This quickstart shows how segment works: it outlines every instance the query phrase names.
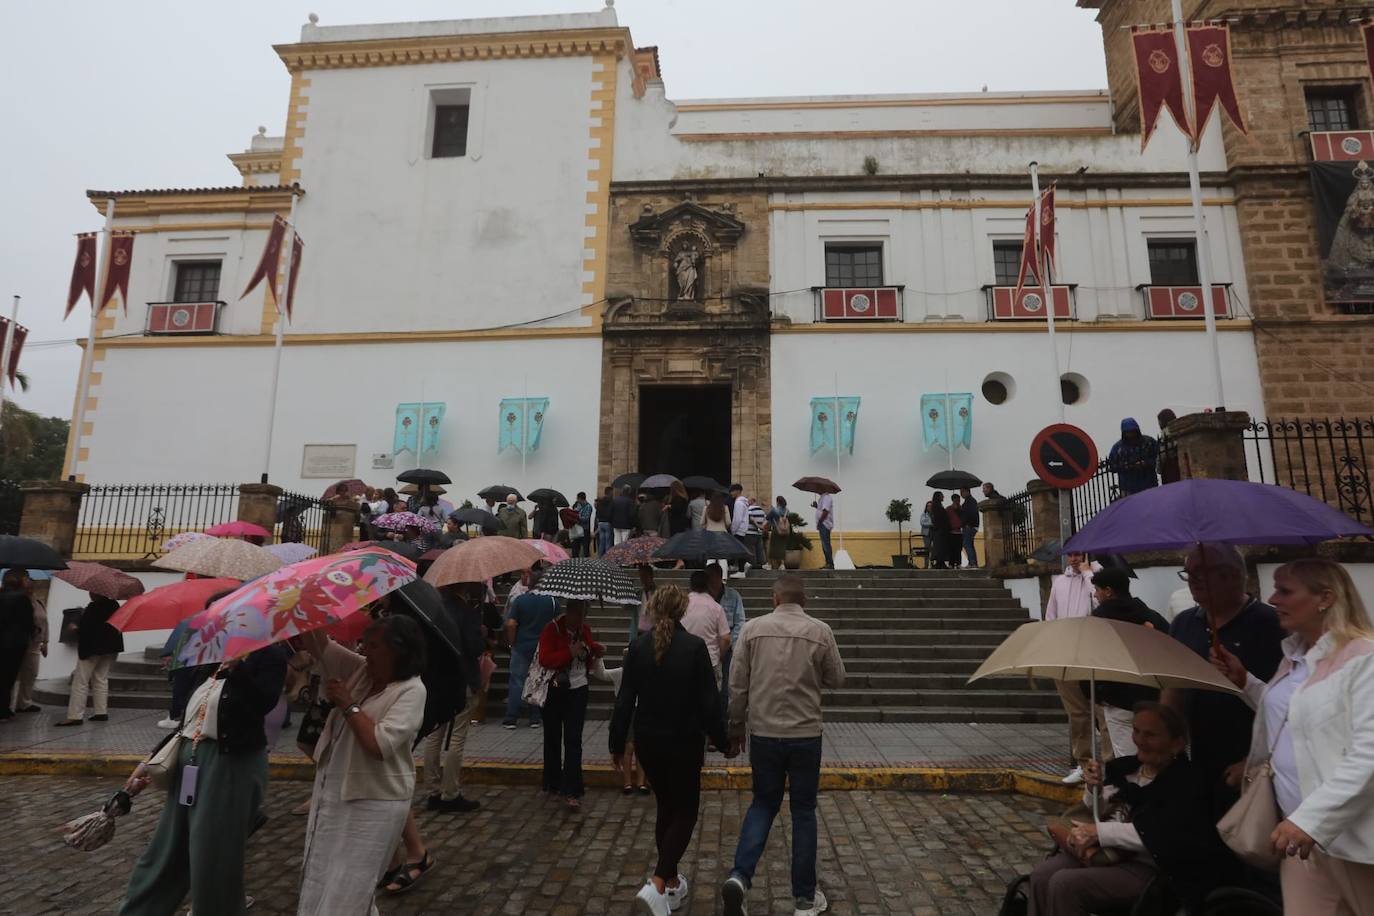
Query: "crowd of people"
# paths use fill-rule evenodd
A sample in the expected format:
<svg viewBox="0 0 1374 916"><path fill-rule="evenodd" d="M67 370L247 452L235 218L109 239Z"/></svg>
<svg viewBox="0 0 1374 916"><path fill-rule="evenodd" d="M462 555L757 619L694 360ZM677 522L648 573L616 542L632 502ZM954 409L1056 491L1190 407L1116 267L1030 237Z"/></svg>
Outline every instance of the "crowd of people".
<svg viewBox="0 0 1374 916"><path fill-rule="evenodd" d="M1081 553L1068 555L1064 572L1051 583L1045 620L1092 616L1158 629L1214 665L1245 697L1204 689L1155 689L1121 684L1096 684L1097 709L1090 705L1085 684L1058 682L1069 723L1073 766L1064 783L1086 785L1085 805L1096 795L1101 808L1095 817L1083 808L1072 822L1050 826L1057 852L1038 866L1031 877L1030 911L1041 916L1083 914L1136 901L1151 882L1162 881L1190 914L1203 913L1208 897L1220 888L1243 887L1281 901L1285 914L1360 914L1374 912L1374 625L1347 569L1330 559L1300 559L1277 568L1268 602L1248 592L1246 560L1234 546L1203 542L1186 554L1180 574L1190 599L1157 613L1131 593L1131 578L1123 568L1097 564ZM1242 793L1270 793L1277 823L1260 843L1262 859L1236 843L1242 818L1262 801L1242 800ZM1097 753L1092 736L1103 729L1109 738Z"/></svg>

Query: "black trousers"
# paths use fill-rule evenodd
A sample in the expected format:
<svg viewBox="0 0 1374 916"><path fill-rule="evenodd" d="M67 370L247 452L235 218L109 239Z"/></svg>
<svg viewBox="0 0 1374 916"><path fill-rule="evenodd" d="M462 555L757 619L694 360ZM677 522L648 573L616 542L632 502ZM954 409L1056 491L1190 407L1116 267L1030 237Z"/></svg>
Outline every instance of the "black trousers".
<svg viewBox="0 0 1374 916"><path fill-rule="evenodd" d="M700 737L687 741L662 739L637 733L635 747L638 759L655 794L657 806L655 833L658 857L654 875L666 881L674 880L679 875L679 863L690 844L699 813L702 768L704 760L704 739Z"/></svg>
<svg viewBox="0 0 1374 916"><path fill-rule="evenodd" d="M0 716L8 716L12 711L10 707L10 697L22 666L24 658L28 650L28 643L16 643L12 645L0 645Z"/></svg>

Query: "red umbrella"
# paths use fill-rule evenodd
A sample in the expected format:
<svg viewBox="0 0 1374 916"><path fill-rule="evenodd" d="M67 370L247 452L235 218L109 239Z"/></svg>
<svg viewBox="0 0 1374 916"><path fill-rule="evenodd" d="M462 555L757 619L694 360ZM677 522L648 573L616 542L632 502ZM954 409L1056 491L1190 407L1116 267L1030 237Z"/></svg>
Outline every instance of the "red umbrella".
<svg viewBox="0 0 1374 916"><path fill-rule="evenodd" d="M131 599L110 617L109 623L123 632L170 629L186 618L205 609L207 600L213 595L238 588L242 584L239 580L228 578L195 578L172 583L154 589Z"/></svg>
<svg viewBox="0 0 1374 916"><path fill-rule="evenodd" d="M337 643L351 649L362 637L364 632L374 619L370 613L362 612L349 615L338 622L324 628L324 632L328 633Z"/></svg>
<svg viewBox="0 0 1374 916"><path fill-rule="evenodd" d="M253 536L267 538L272 538L272 533L259 525L239 520L221 523L206 529L207 534L217 537L248 537Z"/></svg>
<svg viewBox="0 0 1374 916"><path fill-rule="evenodd" d="M98 563L79 561L68 561L67 569L55 571L54 576L88 593L114 599L121 600L139 595L144 592L143 583L136 578L118 570Z"/></svg>
<svg viewBox="0 0 1374 916"><path fill-rule="evenodd" d="M344 496L350 497L366 495L367 486L361 479L349 479L339 481L329 486L324 492L322 499L329 499Z"/></svg>

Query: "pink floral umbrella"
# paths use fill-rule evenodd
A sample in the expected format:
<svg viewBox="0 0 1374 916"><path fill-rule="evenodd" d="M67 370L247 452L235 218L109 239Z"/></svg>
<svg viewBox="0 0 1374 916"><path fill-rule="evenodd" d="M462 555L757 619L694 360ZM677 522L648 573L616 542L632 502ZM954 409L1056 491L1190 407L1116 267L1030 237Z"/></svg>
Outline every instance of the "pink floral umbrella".
<svg viewBox="0 0 1374 916"><path fill-rule="evenodd" d="M272 538L272 533L263 527L246 521L237 520L218 524L206 529L206 534L217 537L261 537L267 539Z"/></svg>
<svg viewBox="0 0 1374 916"><path fill-rule="evenodd" d="M417 528L432 533L437 532L439 528L438 522L431 518L422 516L406 511L383 514L370 523L373 527L398 532L403 532L408 528Z"/></svg>
<svg viewBox="0 0 1374 916"><path fill-rule="evenodd" d="M175 654L177 664L194 666L216 663L241 656L301 634L336 623L383 596L417 578L415 564L385 549L372 548L343 554L332 554L285 566L234 591L192 619L187 637Z"/></svg>
<svg viewBox="0 0 1374 916"><path fill-rule="evenodd" d="M528 539L523 542L538 550L550 563L556 563L570 558L569 552L561 546L554 542L541 539Z"/></svg>

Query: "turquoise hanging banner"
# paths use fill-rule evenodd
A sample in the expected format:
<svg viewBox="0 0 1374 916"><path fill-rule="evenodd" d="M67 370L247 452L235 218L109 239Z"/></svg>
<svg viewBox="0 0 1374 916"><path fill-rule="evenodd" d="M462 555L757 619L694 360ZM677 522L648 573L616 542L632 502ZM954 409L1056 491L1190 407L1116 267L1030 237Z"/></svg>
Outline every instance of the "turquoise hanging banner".
<svg viewBox="0 0 1374 916"><path fill-rule="evenodd" d="M962 447L970 450L972 435L972 413L973 397L971 393L931 393L922 395L920 402L921 408L924 450L929 451L933 446L950 450Z"/></svg>
<svg viewBox="0 0 1374 916"><path fill-rule="evenodd" d="M499 410L499 435L498 454L512 448L518 452L527 453L538 450L542 434L542 428L549 404L549 397L536 398L511 398L501 400Z"/></svg>
<svg viewBox="0 0 1374 916"><path fill-rule="evenodd" d="M841 449L853 453L861 397L852 396L848 397L819 397L811 399L811 416L810 449L812 453L825 449L835 450L837 430Z"/></svg>
<svg viewBox="0 0 1374 916"><path fill-rule="evenodd" d="M407 450L417 455L427 452L438 452L441 426L446 410L446 403L417 402L399 404L396 409L393 443L393 456Z"/></svg>

